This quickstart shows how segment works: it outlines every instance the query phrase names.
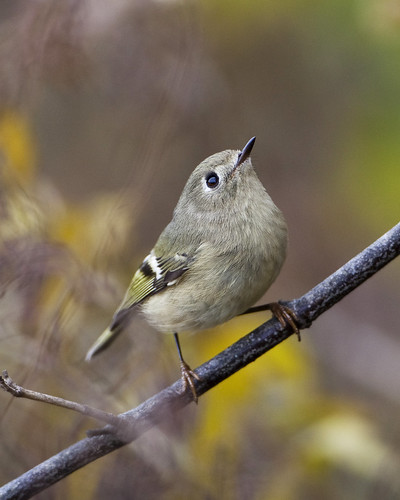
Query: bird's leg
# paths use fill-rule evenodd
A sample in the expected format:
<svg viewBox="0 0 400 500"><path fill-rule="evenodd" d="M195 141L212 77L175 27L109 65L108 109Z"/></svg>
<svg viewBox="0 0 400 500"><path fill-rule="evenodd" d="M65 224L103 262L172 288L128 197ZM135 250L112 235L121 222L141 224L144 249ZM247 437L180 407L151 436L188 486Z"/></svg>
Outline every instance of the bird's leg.
<svg viewBox="0 0 400 500"><path fill-rule="evenodd" d="M180 361L181 376L183 385L185 390L189 387L192 393L194 402L197 404L198 400L198 397L194 383L193 379L200 380L200 377L192 370L188 364L184 361L181 349L179 338L177 333L174 333L174 336L177 348Z"/></svg>
<svg viewBox="0 0 400 500"><path fill-rule="evenodd" d="M273 302L267 304L249 308L243 314L253 313L261 311L270 310L275 317L276 317L283 327L290 326L300 342L301 340L300 330L297 325L298 318L294 312L288 307L278 302Z"/></svg>

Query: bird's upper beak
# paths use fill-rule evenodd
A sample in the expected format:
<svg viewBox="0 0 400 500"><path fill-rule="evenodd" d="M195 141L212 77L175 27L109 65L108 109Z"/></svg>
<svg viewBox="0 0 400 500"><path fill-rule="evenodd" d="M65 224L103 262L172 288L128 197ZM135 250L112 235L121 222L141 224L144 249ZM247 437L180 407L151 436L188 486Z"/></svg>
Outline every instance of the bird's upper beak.
<svg viewBox="0 0 400 500"><path fill-rule="evenodd" d="M232 173L242 164L248 159L250 155L254 145L256 138L257 137L252 137L247 143L240 153L239 154L235 165L232 171Z"/></svg>

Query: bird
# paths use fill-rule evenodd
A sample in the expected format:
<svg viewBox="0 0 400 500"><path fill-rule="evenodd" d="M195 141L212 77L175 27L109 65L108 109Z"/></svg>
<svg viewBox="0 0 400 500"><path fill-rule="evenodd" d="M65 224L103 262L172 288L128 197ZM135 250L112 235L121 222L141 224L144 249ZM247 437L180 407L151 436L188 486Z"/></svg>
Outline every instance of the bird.
<svg viewBox="0 0 400 500"><path fill-rule="evenodd" d="M113 316L111 323L86 353L86 361L90 360L109 345L129 324L136 310L140 310L147 322L158 331L174 335L179 357L183 389L190 388L194 402L199 401L194 382L200 378L184 360L178 335L183 332L196 332L214 327L225 322L238 315L269 308L284 327L289 323L300 339L295 314L291 309L277 302L251 308L269 288L279 274L286 256L287 244L287 227L283 214L274 203L259 179L253 167L250 157L256 138L252 137L242 150L226 150L209 156L196 167L189 178L174 210L172 219L162 232L153 248L136 271L121 303Z"/></svg>

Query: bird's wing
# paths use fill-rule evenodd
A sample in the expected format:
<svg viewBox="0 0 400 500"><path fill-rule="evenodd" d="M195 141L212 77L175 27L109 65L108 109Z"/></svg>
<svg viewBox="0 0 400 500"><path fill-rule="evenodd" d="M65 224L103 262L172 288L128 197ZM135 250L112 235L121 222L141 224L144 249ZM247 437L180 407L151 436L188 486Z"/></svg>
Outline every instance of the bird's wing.
<svg viewBox="0 0 400 500"><path fill-rule="evenodd" d="M184 253L176 254L171 257L157 257L153 251L144 259L142 264L135 274L130 284L123 300L113 318L110 328L112 330L117 327L129 313L132 308L137 305L150 296L155 294L161 291L167 287L175 284L189 268L193 259Z"/></svg>
<svg viewBox="0 0 400 500"><path fill-rule="evenodd" d="M135 274L122 302L115 314L110 325L95 342L89 350L86 356L86 360L90 360L94 356L106 348L118 335L123 329L129 319L132 309L148 297L157 293L169 286L173 286L189 268L193 258L184 253L176 254L171 257L156 257L153 250L144 260L142 264Z"/></svg>

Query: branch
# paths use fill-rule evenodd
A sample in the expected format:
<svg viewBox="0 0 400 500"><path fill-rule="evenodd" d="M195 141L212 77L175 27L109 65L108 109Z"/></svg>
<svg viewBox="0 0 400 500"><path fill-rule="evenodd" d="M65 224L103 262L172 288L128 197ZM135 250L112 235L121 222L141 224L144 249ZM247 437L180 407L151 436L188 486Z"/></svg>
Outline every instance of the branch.
<svg viewBox="0 0 400 500"><path fill-rule="evenodd" d="M149 429L190 403L192 399L190 392L182 393L181 381L177 382L152 397L134 409L119 416L124 425L117 429L108 425L100 431L72 445L0 488L0 497L4 500L29 498L50 486L76 470L132 441ZM300 329L308 328L318 317L400 254L400 223L318 285L300 298L286 303L296 314ZM197 394L201 395L268 351L290 336L293 332L290 327L282 327L278 320L274 318L260 326L216 356L195 370L201 379L196 385Z"/></svg>
<svg viewBox="0 0 400 500"><path fill-rule="evenodd" d="M83 415L92 417L102 422L117 426L119 425L119 421L118 417L110 413L90 407L90 406L61 398L23 388L15 383L8 374L7 370L3 370L2 375L0 375L0 387L11 394L15 397L23 398L41 402L47 403L77 412Z"/></svg>

